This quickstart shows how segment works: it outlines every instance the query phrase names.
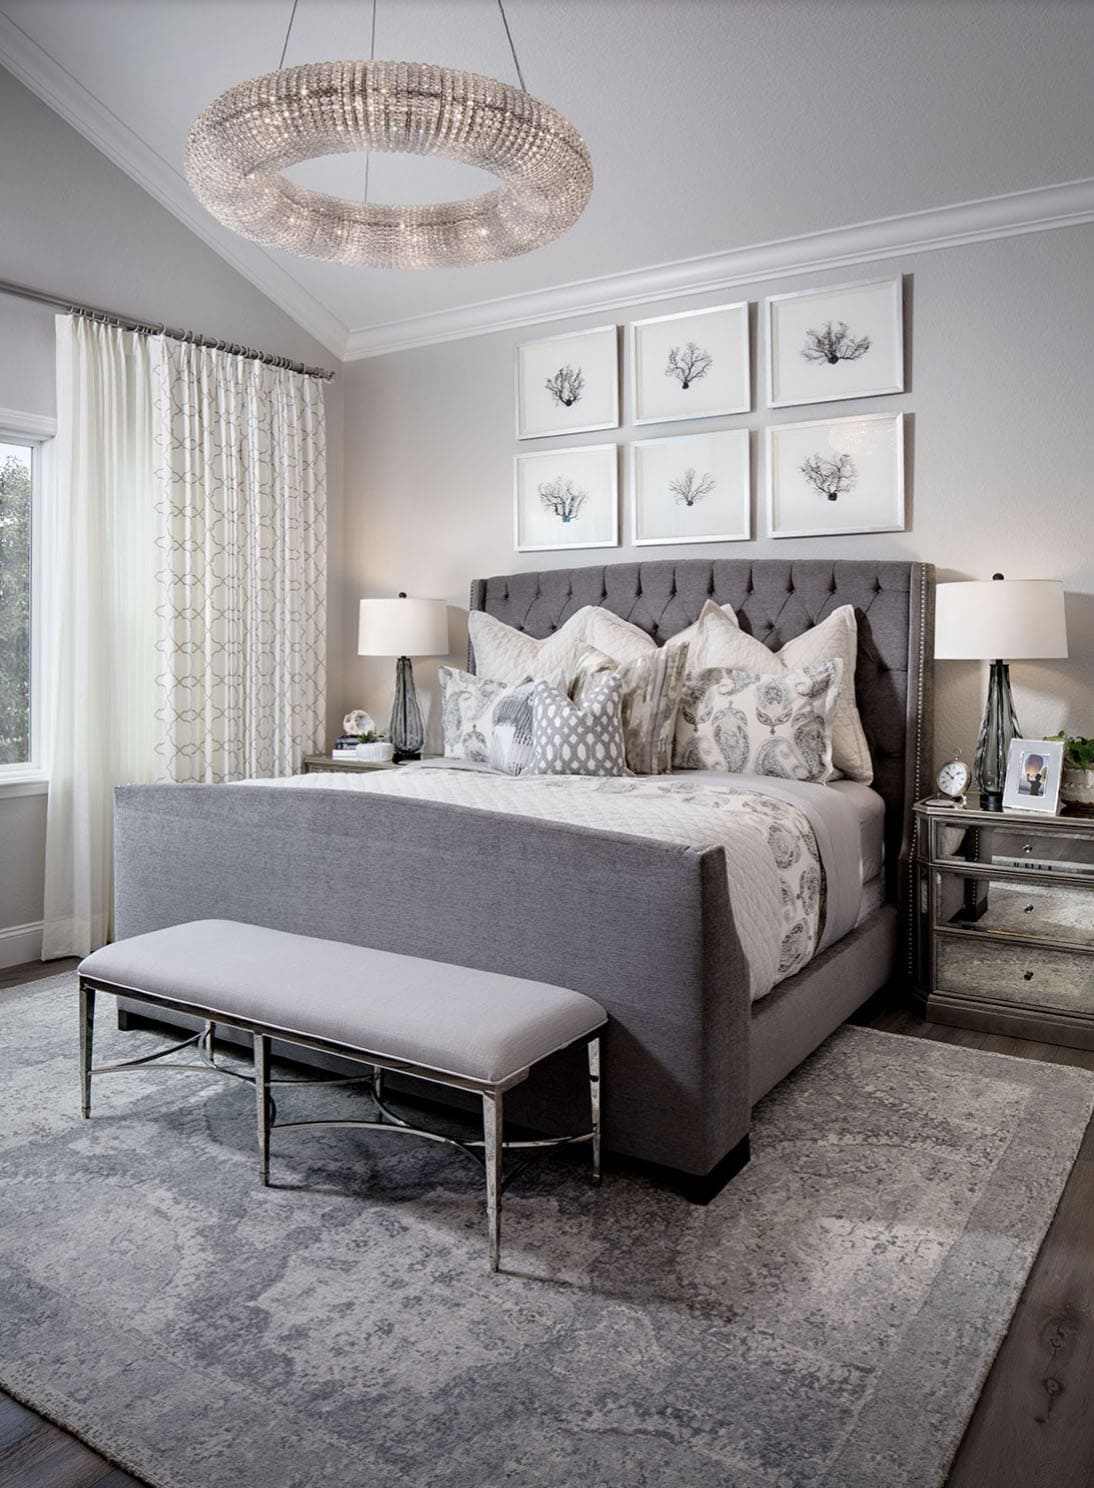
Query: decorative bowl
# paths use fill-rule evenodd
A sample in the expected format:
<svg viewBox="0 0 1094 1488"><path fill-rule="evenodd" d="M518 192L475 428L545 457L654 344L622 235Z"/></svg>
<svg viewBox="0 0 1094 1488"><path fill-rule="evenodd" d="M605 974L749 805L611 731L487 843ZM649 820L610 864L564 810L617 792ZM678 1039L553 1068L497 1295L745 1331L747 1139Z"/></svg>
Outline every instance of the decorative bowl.
<svg viewBox="0 0 1094 1488"><path fill-rule="evenodd" d="M358 759L370 763L389 763L393 760L394 746L390 741L379 741L371 743L358 743L355 748L355 753Z"/></svg>

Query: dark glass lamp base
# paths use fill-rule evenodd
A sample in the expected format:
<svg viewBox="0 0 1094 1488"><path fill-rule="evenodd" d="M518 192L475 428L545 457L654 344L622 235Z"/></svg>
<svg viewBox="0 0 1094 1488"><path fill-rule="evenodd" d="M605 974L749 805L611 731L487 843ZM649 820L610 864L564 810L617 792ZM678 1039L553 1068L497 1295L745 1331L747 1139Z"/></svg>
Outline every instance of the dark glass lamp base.
<svg viewBox="0 0 1094 1488"><path fill-rule="evenodd" d="M1002 812L1002 791L985 791L980 792L980 809L983 811Z"/></svg>

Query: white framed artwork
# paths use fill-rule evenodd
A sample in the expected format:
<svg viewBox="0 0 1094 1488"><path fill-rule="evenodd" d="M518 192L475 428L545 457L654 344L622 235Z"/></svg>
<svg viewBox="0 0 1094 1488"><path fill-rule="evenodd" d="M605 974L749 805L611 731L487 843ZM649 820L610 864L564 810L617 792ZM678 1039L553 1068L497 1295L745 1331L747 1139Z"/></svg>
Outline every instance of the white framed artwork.
<svg viewBox="0 0 1094 1488"><path fill-rule="evenodd" d="M523 343L517 347L516 434L520 440L617 428L619 424L619 346L618 327L614 325Z"/></svg>
<svg viewBox="0 0 1094 1488"><path fill-rule="evenodd" d="M898 393L904 390L902 279L898 277L881 281L857 283L770 297L765 302L767 353L767 406L785 407Z"/></svg>
<svg viewBox="0 0 1094 1488"><path fill-rule="evenodd" d="M522 454L515 456L514 542L518 553L579 548L610 547L618 546L618 445L606 444Z"/></svg>
<svg viewBox="0 0 1094 1488"><path fill-rule="evenodd" d="M636 546L748 540L751 536L749 430L742 429L639 441L631 445L630 479L632 498L633 541Z"/></svg>
<svg viewBox="0 0 1094 1488"><path fill-rule="evenodd" d="M630 327L634 424L658 423L750 412L751 403L748 304L744 302L637 321Z"/></svg>
<svg viewBox="0 0 1094 1488"><path fill-rule="evenodd" d="M905 530L903 414L879 414L769 426L767 433L767 507L769 536L779 538Z"/></svg>

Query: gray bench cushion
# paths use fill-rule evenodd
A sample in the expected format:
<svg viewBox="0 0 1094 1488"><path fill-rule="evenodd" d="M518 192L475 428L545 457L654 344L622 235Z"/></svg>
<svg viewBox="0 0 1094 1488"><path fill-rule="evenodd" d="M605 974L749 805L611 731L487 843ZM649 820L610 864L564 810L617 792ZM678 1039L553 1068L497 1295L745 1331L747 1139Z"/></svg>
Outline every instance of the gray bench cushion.
<svg viewBox="0 0 1094 1488"><path fill-rule="evenodd" d="M269 1028L375 1053L472 1080L497 1083L596 1029L607 1020L603 1008L589 996L545 983L224 920L201 920L154 931L99 949L80 963L79 974Z"/></svg>

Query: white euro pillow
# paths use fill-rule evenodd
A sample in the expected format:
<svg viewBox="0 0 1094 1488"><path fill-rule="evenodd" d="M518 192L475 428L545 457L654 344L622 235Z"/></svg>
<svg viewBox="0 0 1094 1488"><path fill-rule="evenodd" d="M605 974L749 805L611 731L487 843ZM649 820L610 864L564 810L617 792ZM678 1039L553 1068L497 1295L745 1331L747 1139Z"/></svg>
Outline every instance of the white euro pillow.
<svg viewBox="0 0 1094 1488"><path fill-rule="evenodd" d="M539 641L483 611L472 611L468 618L469 635L474 655L476 673L479 677L514 685L528 678L558 681L567 676L587 646L586 632L594 607L586 606L581 608L550 636Z"/></svg>
<svg viewBox="0 0 1094 1488"><path fill-rule="evenodd" d="M857 656L857 627L853 605L844 605L809 630L787 642L778 652L771 652L763 643L741 630L734 613L707 600L697 622L669 640L668 645L688 645L688 675L716 667L737 669L763 675L774 675L811 666L832 658L843 662L832 724L832 767L849 778L869 785L873 778L872 761L856 703L854 685Z"/></svg>

